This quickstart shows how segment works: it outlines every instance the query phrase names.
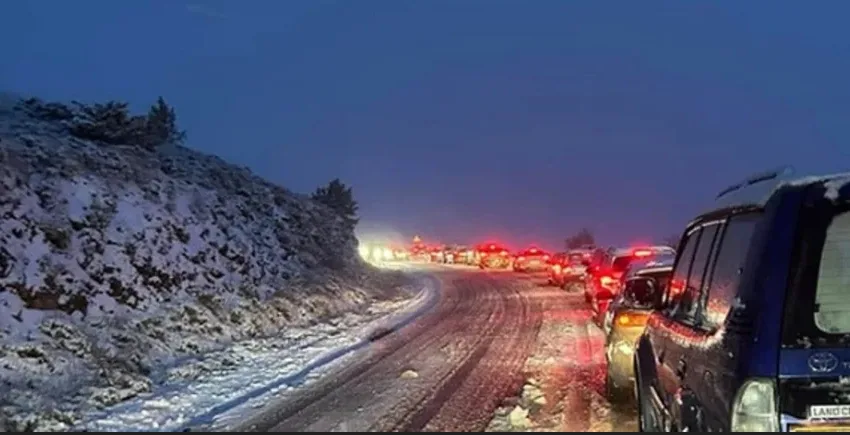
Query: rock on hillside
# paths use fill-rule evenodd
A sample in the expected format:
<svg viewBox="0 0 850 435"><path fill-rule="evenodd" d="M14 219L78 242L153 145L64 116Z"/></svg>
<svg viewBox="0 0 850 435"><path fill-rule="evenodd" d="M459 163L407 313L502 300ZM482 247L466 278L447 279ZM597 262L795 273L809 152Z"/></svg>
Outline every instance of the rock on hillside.
<svg viewBox="0 0 850 435"><path fill-rule="evenodd" d="M186 355L201 353L236 340L273 335L289 327L307 325L368 306L374 300L401 297L402 277L380 273L359 260L354 235L332 211L302 195L295 194L214 157L180 147L152 152L129 146L106 146L72 138L58 124L34 119L6 102L0 108L0 408L0 417L7 416L6 428L17 430L38 428L13 418L25 412L51 413L53 420L71 422L78 407L111 405L150 389L152 373Z"/></svg>

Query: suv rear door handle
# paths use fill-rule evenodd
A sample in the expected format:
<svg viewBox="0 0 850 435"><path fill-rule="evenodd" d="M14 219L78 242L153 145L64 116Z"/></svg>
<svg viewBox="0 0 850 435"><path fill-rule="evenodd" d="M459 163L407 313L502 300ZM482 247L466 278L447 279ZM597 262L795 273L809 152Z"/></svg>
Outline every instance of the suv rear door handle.
<svg viewBox="0 0 850 435"><path fill-rule="evenodd" d="M681 379L685 377L686 372L687 368L687 364L685 360L684 359L680 359L677 364L676 369L676 375Z"/></svg>

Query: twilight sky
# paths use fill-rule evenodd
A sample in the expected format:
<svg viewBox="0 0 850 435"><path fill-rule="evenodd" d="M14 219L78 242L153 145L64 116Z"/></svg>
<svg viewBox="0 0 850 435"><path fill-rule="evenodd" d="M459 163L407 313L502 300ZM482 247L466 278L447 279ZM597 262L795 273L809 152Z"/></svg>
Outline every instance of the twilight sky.
<svg viewBox="0 0 850 435"><path fill-rule="evenodd" d="M353 186L361 207L364 232L384 231L445 241L475 242L487 237L503 240L518 248L527 243L559 248L564 237L587 225L603 243L622 244L653 240L676 232L723 188L756 171L792 163L801 173L845 170L850 149L850 2L774 2L406 0L230 0L183 2L176 0L30 0L0 2L2 53L0 60L0 90L52 99L126 100L141 111L160 94L176 107L192 148L219 155L297 191L307 192L337 176Z"/></svg>

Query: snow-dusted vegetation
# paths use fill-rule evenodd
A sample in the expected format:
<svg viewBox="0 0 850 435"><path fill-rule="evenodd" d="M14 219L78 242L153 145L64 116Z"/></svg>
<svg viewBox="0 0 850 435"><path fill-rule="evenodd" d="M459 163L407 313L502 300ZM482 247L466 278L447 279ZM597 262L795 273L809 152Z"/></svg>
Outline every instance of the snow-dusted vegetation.
<svg viewBox="0 0 850 435"><path fill-rule="evenodd" d="M72 429L86 412L111 406L149 391L183 360L246 340L285 335L287 331L331 321L341 315L368 311L375 301L409 297L404 276L372 269L359 258L350 222L325 205L261 179L245 169L178 145L183 132L151 129L151 117L108 117L122 107L64 106L4 97L0 109L0 420L7 431ZM116 123L119 134L105 135L93 128L93 121ZM173 123L175 116L167 111L158 114Z"/></svg>

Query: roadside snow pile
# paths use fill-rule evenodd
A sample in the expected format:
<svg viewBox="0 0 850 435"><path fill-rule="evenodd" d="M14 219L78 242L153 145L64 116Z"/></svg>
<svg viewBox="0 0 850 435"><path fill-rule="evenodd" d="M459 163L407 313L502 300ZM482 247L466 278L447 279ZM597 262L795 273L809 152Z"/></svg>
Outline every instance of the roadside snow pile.
<svg viewBox="0 0 850 435"><path fill-rule="evenodd" d="M188 358L217 350L240 340L279 336L295 328L318 324L346 313L365 311L375 301L407 298L406 279L402 274L380 272L364 264L357 255L356 240L341 218L329 209L216 158L181 147L152 151L137 147L97 144L69 136L60 124L33 118L5 97L0 99L0 414L0 430L66 430L93 408L105 408L150 391L168 369Z"/></svg>

